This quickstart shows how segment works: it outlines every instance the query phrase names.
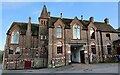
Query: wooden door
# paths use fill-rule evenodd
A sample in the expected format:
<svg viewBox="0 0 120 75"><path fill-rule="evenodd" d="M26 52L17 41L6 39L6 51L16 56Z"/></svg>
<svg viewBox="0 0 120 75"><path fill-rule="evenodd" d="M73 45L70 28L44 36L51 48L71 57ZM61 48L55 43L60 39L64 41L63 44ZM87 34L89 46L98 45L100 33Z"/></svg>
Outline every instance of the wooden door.
<svg viewBox="0 0 120 75"><path fill-rule="evenodd" d="M84 51L83 49L81 52L80 50L80 53L81 63L85 63Z"/></svg>
<svg viewBox="0 0 120 75"><path fill-rule="evenodd" d="M31 68L31 61L25 61L25 63L24 68L27 69Z"/></svg>

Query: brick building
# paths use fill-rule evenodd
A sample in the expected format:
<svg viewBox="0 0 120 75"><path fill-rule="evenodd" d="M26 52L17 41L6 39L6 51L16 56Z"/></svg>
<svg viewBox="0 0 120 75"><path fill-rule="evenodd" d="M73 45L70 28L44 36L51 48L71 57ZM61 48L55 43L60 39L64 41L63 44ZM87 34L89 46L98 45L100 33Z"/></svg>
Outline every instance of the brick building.
<svg viewBox="0 0 120 75"><path fill-rule="evenodd" d="M38 24L31 23L31 19L29 16L29 20L28 23L18 22L13 22L7 33L5 49L4 69L19 69L34 68L53 67L68 65L72 63L86 63L84 64L103 62L109 62L110 58L112 60L115 58L116 52L113 47L113 41L118 39L118 36L115 29L109 24L109 19L107 18L104 19L104 22L96 22L94 21L94 17L90 17L89 20L84 20L82 15L80 20L76 17L74 17L74 19L67 18L63 18L61 12L60 17L52 17L48 11L47 13L47 9L45 5L44 4L40 17L38 17Z"/></svg>

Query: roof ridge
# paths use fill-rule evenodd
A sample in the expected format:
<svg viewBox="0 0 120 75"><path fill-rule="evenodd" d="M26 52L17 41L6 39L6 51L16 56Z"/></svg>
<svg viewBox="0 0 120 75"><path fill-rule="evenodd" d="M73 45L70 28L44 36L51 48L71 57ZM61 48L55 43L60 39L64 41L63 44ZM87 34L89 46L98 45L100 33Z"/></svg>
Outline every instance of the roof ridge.
<svg viewBox="0 0 120 75"><path fill-rule="evenodd" d="M26 22L12 22L15 23L24 23L29 24ZM30 23L33 24L38 24L36 23Z"/></svg>

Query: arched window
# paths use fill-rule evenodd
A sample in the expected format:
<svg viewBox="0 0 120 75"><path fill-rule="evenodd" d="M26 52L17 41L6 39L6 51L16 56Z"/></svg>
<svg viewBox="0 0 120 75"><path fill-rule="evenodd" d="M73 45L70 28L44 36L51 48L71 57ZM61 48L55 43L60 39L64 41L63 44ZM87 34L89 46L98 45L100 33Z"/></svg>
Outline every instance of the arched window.
<svg viewBox="0 0 120 75"><path fill-rule="evenodd" d="M16 54L20 54L20 48L18 46L16 49Z"/></svg>
<svg viewBox="0 0 120 75"><path fill-rule="evenodd" d="M95 39L95 32L93 28L91 28L90 31L90 35L91 39Z"/></svg>
<svg viewBox="0 0 120 75"><path fill-rule="evenodd" d="M107 47L108 54L112 54L112 51L110 43L109 44L108 42Z"/></svg>
<svg viewBox="0 0 120 75"><path fill-rule="evenodd" d="M18 44L19 42L19 32L15 30L15 31L12 32L11 40L11 44L12 43Z"/></svg>
<svg viewBox="0 0 120 75"><path fill-rule="evenodd" d="M92 43L91 46L91 50L93 54L96 54L96 47L94 43Z"/></svg>
<svg viewBox="0 0 120 75"><path fill-rule="evenodd" d="M60 42L58 42L57 47L57 54L62 54L62 43Z"/></svg>
<svg viewBox="0 0 120 75"><path fill-rule="evenodd" d="M9 54L13 54L13 49L12 46L9 50Z"/></svg>
<svg viewBox="0 0 120 75"><path fill-rule="evenodd" d="M79 26L75 24L73 27L73 39L80 39L80 27Z"/></svg>
<svg viewBox="0 0 120 75"><path fill-rule="evenodd" d="M62 38L62 27L60 26L58 26L57 31L57 38Z"/></svg>

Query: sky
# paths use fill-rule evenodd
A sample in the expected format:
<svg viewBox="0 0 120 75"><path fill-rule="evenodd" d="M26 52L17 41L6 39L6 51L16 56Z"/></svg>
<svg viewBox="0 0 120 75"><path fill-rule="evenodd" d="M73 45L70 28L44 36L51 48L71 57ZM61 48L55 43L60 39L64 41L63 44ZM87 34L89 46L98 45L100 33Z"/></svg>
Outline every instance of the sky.
<svg viewBox="0 0 120 75"><path fill-rule="evenodd" d="M44 4L46 5L47 9L47 10L51 12L51 16L53 16L60 17L60 13L62 13L64 18L71 18L73 19L76 15L80 20L81 15L83 15L83 19L88 20L92 16L94 17L94 21L97 21L104 22L105 17L106 18L109 18L110 22L110 23L114 28L118 28L118 2L4 2L0 3L0 4L2 8L0 8L0 11L3 11L1 12L0 13L1 14L0 17L2 16L2 19L0 21L0 50L4 50L4 47L6 39L6 35L7 31L10 27L13 22L28 22L28 17L31 17L32 23L38 23L38 18L40 15Z"/></svg>

